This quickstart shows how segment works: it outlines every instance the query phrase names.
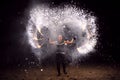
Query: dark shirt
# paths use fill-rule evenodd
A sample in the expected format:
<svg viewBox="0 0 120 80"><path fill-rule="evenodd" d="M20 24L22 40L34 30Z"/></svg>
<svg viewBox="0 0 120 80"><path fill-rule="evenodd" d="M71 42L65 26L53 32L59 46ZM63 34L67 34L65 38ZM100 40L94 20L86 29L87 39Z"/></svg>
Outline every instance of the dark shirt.
<svg viewBox="0 0 120 80"><path fill-rule="evenodd" d="M57 52L64 52L65 50L65 48L64 41L60 41L62 42L58 42L57 47Z"/></svg>

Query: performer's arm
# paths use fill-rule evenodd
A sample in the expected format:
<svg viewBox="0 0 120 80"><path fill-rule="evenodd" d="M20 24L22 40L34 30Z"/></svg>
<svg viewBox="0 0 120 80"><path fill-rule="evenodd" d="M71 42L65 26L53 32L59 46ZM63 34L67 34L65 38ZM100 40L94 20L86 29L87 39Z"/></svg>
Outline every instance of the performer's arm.
<svg viewBox="0 0 120 80"><path fill-rule="evenodd" d="M51 41L53 40L49 39L49 43L52 44L56 44L56 41Z"/></svg>
<svg viewBox="0 0 120 80"><path fill-rule="evenodd" d="M68 40L64 42L68 44L74 43L73 42L74 40L73 37L71 41Z"/></svg>

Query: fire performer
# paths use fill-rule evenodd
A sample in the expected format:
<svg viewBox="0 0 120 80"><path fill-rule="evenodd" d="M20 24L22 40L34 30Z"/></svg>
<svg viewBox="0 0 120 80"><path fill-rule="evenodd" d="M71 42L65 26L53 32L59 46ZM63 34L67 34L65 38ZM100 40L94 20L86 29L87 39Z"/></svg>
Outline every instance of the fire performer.
<svg viewBox="0 0 120 80"><path fill-rule="evenodd" d="M65 41L64 42L63 37L64 36L60 35L59 34L58 39L57 41L50 41L52 40L48 41L52 44L55 44L57 46L56 55L56 62L58 75L56 76L60 76L61 75L60 70L60 65L62 64L64 74L67 74L66 69L66 64L65 53L66 55L65 49L65 45L73 43L73 38L71 41L67 40Z"/></svg>

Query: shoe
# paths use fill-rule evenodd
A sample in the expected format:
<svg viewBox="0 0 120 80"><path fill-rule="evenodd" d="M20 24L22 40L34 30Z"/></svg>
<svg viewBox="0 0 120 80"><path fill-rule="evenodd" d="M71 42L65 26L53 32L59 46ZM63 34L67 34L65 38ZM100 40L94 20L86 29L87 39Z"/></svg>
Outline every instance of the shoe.
<svg viewBox="0 0 120 80"><path fill-rule="evenodd" d="M64 72L64 74L67 74L67 72Z"/></svg>
<svg viewBox="0 0 120 80"><path fill-rule="evenodd" d="M60 76L62 74L57 74L57 76Z"/></svg>

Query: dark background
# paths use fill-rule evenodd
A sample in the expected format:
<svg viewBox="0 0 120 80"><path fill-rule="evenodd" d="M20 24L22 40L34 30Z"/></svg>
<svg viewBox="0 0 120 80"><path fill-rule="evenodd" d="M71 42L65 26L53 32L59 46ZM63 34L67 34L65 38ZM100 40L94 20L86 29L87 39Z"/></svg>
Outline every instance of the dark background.
<svg viewBox="0 0 120 80"><path fill-rule="evenodd" d="M74 4L78 7L83 8L88 10L88 12L92 11L93 13L93 15L97 16L97 24L99 29L98 33L99 33L98 45L96 47L96 52L90 54L89 57L83 57L81 63L88 64L98 64L119 65L120 61L120 59L119 46L120 41L119 36L119 20L120 16L119 9L120 11L119 6L115 0L111 1L113 0L105 1L107 0L71 0L73 1L67 0L37 0L37 2L48 4L48 3L56 7L60 5L67 4ZM29 61L37 61L35 57L31 51L29 45L28 45L26 36L24 34L26 30L25 24L27 23L28 17L27 13L27 9L29 9L31 4L35 2L36 1L24 0L11 0L7 1L3 0L5 1L0 1L0 67L18 66L21 65L28 64ZM25 58L27 57L30 59L26 61ZM54 1L54 5L53 3Z"/></svg>

